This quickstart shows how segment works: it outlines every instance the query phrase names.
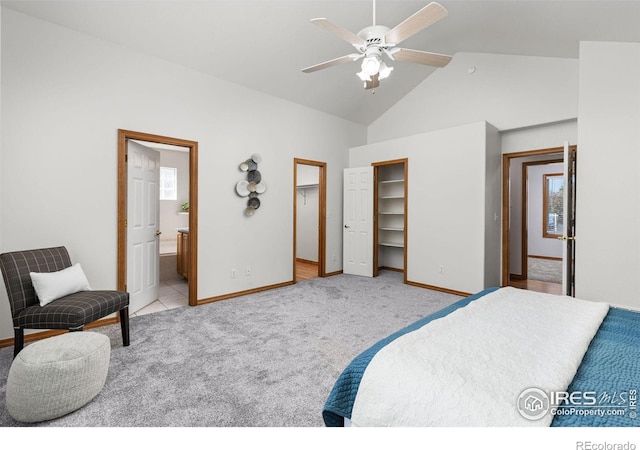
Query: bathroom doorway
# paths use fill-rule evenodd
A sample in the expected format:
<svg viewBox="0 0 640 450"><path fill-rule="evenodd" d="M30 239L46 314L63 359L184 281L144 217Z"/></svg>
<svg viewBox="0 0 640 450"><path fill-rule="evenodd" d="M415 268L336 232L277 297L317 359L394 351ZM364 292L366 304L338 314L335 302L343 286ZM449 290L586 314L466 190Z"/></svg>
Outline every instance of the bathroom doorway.
<svg viewBox="0 0 640 450"><path fill-rule="evenodd" d="M156 241L146 249L147 253L153 252L159 255L171 255L155 267L139 270L143 277L169 278L176 281L177 290L175 297L180 293L190 306L197 306L197 142L126 130L118 130L118 289L125 290L131 294L135 284L142 284L138 278L130 280L132 271L130 265L135 264L130 257L132 252L128 242L128 234L131 227L130 194L129 167L128 148L131 142L138 146L149 148L158 153L167 152L164 160L168 162L164 167L161 160L159 166L169 169L163 178L170 181L173 173L173 186L163 185L158 180L156 200L158 210L162 209L164 201L159 198L176 198L172 201L166 201L165 216L158 221L158 226L155 232ZM182 243L182 271L178 274L178 251ZM181 240L177 239L182 235L188 238ZM157 304L156 308L167 306ZM180 183L179 178L188 184ZM170 293L165 291L162 295Z"/></svg>

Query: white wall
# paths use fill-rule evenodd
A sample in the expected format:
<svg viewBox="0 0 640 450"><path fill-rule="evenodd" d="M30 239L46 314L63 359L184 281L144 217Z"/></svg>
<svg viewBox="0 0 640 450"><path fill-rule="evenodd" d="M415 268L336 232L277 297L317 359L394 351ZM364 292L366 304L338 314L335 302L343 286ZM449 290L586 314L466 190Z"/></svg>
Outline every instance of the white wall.
<svg viewBox="0 0 640 450"><path fill-rule="evenodd" d="M571 145L577 144L577 118L566 121L551 123L546 123L529 127L501 131L501 142L503 154L562 147L566 141ZM574 106L577 108L577 98Z"/></svg>
<svg viewBox="0 0 640 450"><path fill-rule="evenodd" d="M453 59L445 68L439 69L391 108L369 127L368 144L405 136L480 121L487 121L501 131L573 119L577 118L578 68L578 59L531 57L474 53L456 53ZM475 71L470 75L469 67L474 67Z"/></svg>
<svg viewBox="0 0 640 450"><path fill-rule="evenodd" d="M499 181L500 153L498 132L489 124L480 122L472 124L351 148L350 153L350 167L370 166L374 162L408 157L407 256L407 280L423 284L464 292L474 292L499 283L499 218L500 206ZM444 273L440 273L439 267L444 266Z"/></svg>
<svg viewBox="0 0 640 450"><path fill-rule="evenodd" d="M551 163L553 164L535 165L531 165L527 167L528 199L527 204L528 208L527 215L527 241L528 255L552 257L553 258L562 258L563 242L555 238L543 238L543 175L548 174L562 174L564 170L563 163Z"/></svg>
<svg viewBox="0 0 640 450"><path fill-rule="evenodd" d="M342 243L342 171L348 160L347 148L366 142L366 131L364 127L179 66L3 8L2 15L2 196L1 201L2 251L63 244L68 247L73 261L81 261L92 285L99 289L116 287L117 223L117 128L199 141L199 186L198 299L291 281L293 232L293 158L327 161L327 272L341 270ZM233 189L242 175L237 166L255 152L264 158L259 168L269 189L261 196L261 207L252 218L244 216L244 199L239 198ZM0 339L13 336L4 287L0 291ZM242 275L247 264L253 274L231 278L232 267Z"/></svg>
<svg viewBox="0 0 640 450"><path fill-rule="evenodd" d="M636 309L640 308L640 208L640 43L627 43L582 42L580 46L580 78L578 132L576 246L576 297L604 301Z"/></svg>

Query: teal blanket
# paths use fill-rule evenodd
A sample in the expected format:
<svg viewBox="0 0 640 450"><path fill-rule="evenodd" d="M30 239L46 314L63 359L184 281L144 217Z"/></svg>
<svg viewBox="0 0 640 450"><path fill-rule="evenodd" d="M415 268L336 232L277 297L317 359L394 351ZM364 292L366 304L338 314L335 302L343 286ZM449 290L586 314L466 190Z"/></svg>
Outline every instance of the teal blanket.
<svg viewBox="0 0 640 450"><path fill-rule="evenodd" d="M555 416L551 426L564 427L621 427L640 426L640 418L636 417L638 413L635 397L640 389L640 313L617 308L611 308L594 337L568 390L587 398L581 403L590 403L589 397L594 398L597 406L577 407L571 404L564 404ZM602 415L591 414L600 411ZM619 415L620 411L624 411L624 415ZM585 393L590 393L588 397Z"/></svg>

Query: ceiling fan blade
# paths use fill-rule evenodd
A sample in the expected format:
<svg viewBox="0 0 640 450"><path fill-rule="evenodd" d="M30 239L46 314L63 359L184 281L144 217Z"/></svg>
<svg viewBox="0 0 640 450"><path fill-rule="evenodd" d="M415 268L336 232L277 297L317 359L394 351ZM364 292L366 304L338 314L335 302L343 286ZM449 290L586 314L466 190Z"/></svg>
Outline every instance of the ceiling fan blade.
<svg viewBox="0 0 640 450"><path fill-rule="evenodd" d="M327 61L302 69L302 72L309 73L313 72L333 66L349 62L355 61L364 55L358 54L350 54L344 56Z"/></svg>
<svg viewBox="0 0 640 450"><path fill-rule="evenodd" d="M432 2L387 32L385 36L385 42L389 44L397 44L401 42L425 28L447 16L448 13L446 9L436 2Z"/></svg>
<svg viewBox="0 0 640 450"><path fill-rule="evenodd" d="M439 67L444 67L452 60L452 56L441 54L408 49L400 48L395 48L389 53L394 60L410 62Z"/></svg>
<svg viewBox="0 0 640 450"><path fill-rule="evenodd" d="M380 83L379 82L379 74L374 74L376 75L371 76L371 80L367 81L364 82L364 86L366 90L371 89L378 87Z"/></svg>
<svg viewBox="0 0 640 450"><path fill-rule="evenodd" d="M341 27L330 22L325 18L316 18L311 20L311 22L316 25L336 35L340 38L356 46L360 47L365 45L365 41L353 33Z"/></svg>

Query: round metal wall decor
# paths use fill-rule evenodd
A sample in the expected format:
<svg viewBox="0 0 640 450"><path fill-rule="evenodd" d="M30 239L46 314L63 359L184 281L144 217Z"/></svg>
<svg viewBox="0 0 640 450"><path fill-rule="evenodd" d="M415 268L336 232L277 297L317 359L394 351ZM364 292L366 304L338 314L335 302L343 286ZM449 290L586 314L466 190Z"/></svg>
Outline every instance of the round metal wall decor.
<svg viewBox="0 0 640 450"><path fill-rule="evenodd" d="M252 198L249 198L248 203L248 207L255 209L258 209L260 206L260 200L256 197Z"/></svg>
<svg viewBox="0 0 640 450"><path fill-rule="evenodd" d="M240 180L236 185L236 193L242 197L248 196L250 192L248 188L249 181L245 180Z"/></svg>
<svg viewBox="0 0 640 450"><path fill-rule="evenodd" d="M257 170L252 170L254 171L249 171L247 174L247 180L251 182L258 183L260 183L261 179L261 175L259 171Z"/></svg>
<svg viewBox="0 0 640 450"><path fill-rule="evenodd" d="M255 153L248 159L239 163L239 170L246 173L245 179L238 181L235 188L236 192L239 196L248 198L245 210L245 215L249 216L253 216L255 212L261 205L261 201L258 197L266 191L266 186L262 180L262 176L258 169L258 164L262 162L262 158L259 154Z"/></svg>

